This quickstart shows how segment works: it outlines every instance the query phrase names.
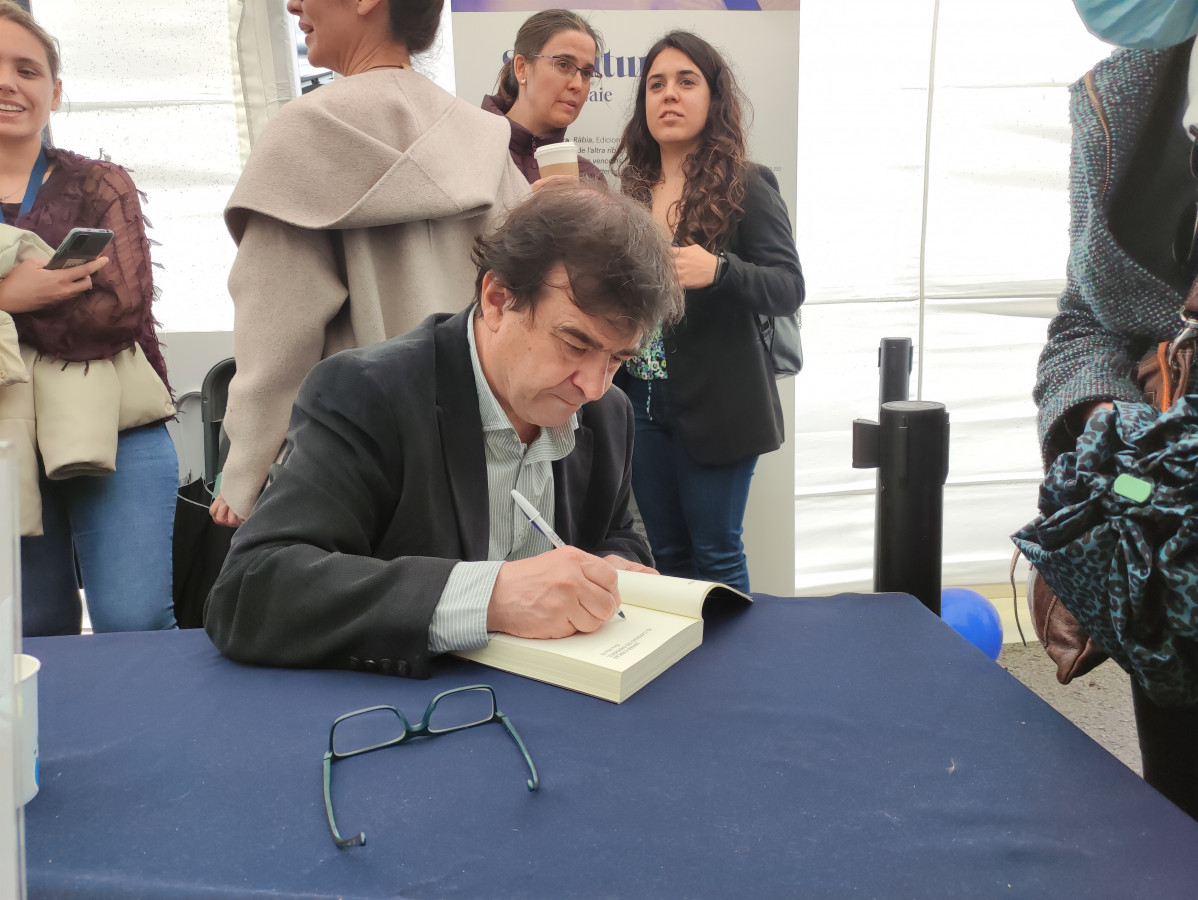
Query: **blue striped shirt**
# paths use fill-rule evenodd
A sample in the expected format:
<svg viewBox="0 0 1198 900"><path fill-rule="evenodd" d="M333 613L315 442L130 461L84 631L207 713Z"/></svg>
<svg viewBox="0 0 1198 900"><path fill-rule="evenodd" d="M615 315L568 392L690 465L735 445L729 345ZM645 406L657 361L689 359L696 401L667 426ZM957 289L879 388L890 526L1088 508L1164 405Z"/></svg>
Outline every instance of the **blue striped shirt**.
<svg viewBox="0 0 1198 900"><path fill-rule="evenodd" d="M429 650L434 653L484 646L487 642L486 617L492 591L502 562L530 558L553 548L547 538L533 528L511 498L511 489L517 489L539 509L551 528L554 524L555 506L552 462L566 457L575 447L576 413L562 426L541 429L532 444L523 445L484 377L478 358L474 328L476 320L472 320L467 332L485 444L489 506L488 562L459 562L452 570L429 625Z"/></svg>

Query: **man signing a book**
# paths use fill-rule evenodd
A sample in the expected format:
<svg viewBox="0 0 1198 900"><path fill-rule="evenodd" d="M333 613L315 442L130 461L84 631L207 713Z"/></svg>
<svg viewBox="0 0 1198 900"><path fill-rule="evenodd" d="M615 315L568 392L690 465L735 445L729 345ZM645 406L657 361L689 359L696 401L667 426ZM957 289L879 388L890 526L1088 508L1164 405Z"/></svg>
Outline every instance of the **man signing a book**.
<svg viewBox="0 0 1198 900"><path fill-rule="evenodd" d="M205 606L205 629L221 652L235 660L266 665L349 668L427 678L433 655L486 645L489 631L546 639L596 630L619 609L616 569L649 570L649 547L634 530L629 509L633 422L629 401L619 390L609 391L613 374L663 322L676 321L683 306L666 242L644 208L602 188L574 184L543 189L512 211L502 226L475 244L475 302L460 314L435 314L406 335L327 358L310 372L297 397L284 447L254 513L240 529ZM513 502L512 489L527 497L568 545L555 550Z"/></svg>

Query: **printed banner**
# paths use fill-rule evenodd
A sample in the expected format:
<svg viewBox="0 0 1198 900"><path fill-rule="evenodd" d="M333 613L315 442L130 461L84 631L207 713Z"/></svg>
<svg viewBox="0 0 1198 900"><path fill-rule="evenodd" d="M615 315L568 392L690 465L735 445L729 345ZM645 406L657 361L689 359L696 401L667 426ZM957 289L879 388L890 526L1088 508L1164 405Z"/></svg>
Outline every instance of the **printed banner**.
<svg viewBox="0 0 1198 900"><path fill-rule="evenodd" d="M570 6L575 10L742 10L797 11L799 6L798 0L605 0L594 0L588 3ZM452 12L533 11L556 8L554 3L541 0L453 0L451 6Z"/></svg>
<svg viewBox="0 0 1198 900"><path fill-rule="evenodd" d="M579 145L580 153L605 172L631 110L645 52L659 37L674 29L692 30L716 46L733 68L744 94L749 98L753 114L748 127L750 158L774 170L794 222L796 183L799 0L592 0L569 7L583 14L602 36L607 49L595 62L603 83L591 92L576 122L567 131L567 137ZM561 5L541 0L451 0L457 96L479 105L485 95L494 93L499 69L510 56L518 29L533 12Z"/></svg>

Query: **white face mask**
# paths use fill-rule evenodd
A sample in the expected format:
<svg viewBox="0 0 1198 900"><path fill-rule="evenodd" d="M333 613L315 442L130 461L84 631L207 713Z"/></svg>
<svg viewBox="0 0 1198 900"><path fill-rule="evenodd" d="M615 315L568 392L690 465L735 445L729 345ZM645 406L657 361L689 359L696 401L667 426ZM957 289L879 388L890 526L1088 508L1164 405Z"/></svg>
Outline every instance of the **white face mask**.
<svg viewBox="0 0 1198 900"><path fill-rule="evenodd" d="M1074 0L1075 5L1088 30L1098 38L1119 46L1140 49L1163 49L1181 43L1198 32L1198 0Z"/></svg>

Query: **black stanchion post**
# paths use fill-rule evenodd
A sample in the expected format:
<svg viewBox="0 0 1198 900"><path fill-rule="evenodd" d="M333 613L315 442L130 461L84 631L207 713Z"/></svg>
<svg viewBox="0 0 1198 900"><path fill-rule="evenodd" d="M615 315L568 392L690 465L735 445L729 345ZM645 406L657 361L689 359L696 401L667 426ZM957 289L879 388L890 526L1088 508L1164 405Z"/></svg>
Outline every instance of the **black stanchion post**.
<svg viewBox="0 0 1198 900"><path fill-rule="evenodd" d="M895 401L882 404L880 418L880 452L875 541L875 591L901 591L914 595L929 609L940 615L943 530L943 488L947 478L949 437L948 414L943 404L923 401Z"/></svg>
<svg viewBox="0 0 1198 900"><path fill-rule="evenodd" d="M941 564L943 533L943 489L948 473L949 432L947 411L941 403L921 401L892 401L882 404L879 423L857 419L853 424L853 467L878 469L875 529L874 591L910 593L939 616L940 612Z"/></svg>
<svg viewBox="0 0 1198 900"><path fill-rule="evenodd" d="M909 399L909 378L913 363L913 353L912 340L908 338L882 338L879 347L879 358L880 380L879 405L893 401L905 401Z"/></svg>

